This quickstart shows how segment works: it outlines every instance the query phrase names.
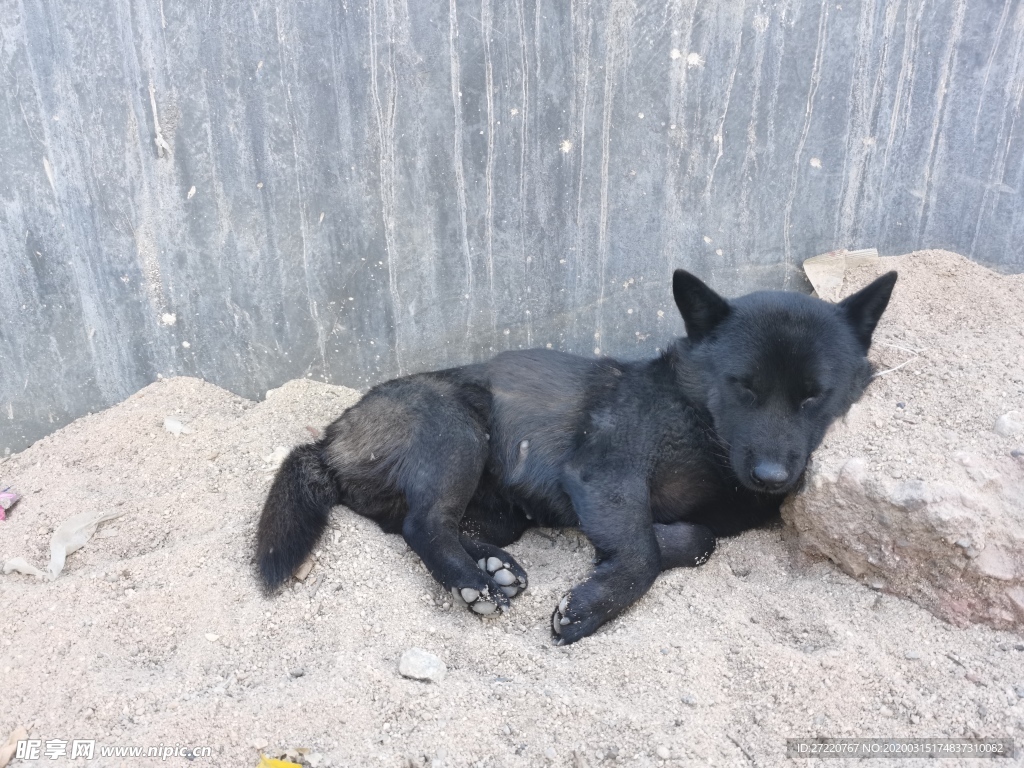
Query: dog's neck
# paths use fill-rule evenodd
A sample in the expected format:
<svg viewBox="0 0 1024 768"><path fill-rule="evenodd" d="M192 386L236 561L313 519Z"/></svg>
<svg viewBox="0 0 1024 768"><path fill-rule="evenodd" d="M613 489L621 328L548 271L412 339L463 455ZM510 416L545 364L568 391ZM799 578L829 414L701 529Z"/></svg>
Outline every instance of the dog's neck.
<svg viewBox="0 0 1024 768"><path fill-rule="evenodd" d="M699 366L693 360L692 353L693 343L687 337L680 337L673 340L662 354L653 362L657 365L664 368L671 376L674 385L693 406L703 410L707 410L707 386Z"/></svg>

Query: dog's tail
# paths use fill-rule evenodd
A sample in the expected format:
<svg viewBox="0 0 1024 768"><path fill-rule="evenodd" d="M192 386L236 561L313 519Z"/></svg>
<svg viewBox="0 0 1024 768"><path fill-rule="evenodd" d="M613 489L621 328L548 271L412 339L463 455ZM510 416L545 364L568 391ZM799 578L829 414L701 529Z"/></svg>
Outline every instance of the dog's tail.
<svg viewBox="0 0 1024 768"><path fill-rule="evenodd" d="M257 566L264 586L268 592L280 586L308 556L325 530L331 508L341 501L340 488L322 457L323 446L320 442L296 447L282 463L271 487L260 518L257 534Z"/></svg>

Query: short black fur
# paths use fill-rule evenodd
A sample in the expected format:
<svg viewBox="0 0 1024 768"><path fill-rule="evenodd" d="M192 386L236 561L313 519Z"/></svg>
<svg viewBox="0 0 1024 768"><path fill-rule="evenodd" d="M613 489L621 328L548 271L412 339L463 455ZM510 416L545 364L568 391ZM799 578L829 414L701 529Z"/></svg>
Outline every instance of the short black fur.
<svg viewBox="0 0 1024 768"><path fill-rule="evenodd" d="M437 581L481 615L503 610L526 585L526 573L503 548L534 526L579 526L596 548L597 564L591 575L561 600L552 617L553 636L561 644L587 636L643 596L661 570L702 564L713 551L716 537L736 534L776 516L784 496L794 489L828 426L861 396L873 373L866 356L875 327L890 298L897 273L888 273L837 306L797 293L759 292L728 302L691 274L677 269L672 288L688 333L655 359L638 362L583 358L549 350L508 351L487 362L405 377L376 386L329 427L320 441L294 449L278 472L261 515L257 538L257 567L268 591L280 586L309 554L325 529L331 507L339 503L377 521L386 532L400 532Z"/></svg>

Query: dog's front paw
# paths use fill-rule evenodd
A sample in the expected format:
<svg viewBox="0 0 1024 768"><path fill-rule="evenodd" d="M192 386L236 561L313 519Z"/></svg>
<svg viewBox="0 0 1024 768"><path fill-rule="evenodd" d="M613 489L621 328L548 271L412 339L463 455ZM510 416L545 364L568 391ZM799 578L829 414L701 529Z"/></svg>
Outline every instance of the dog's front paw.
<svg viewBox="0 0 1024 768"><path fill-rule="evenodd" d="M570 644L591 635L606 619L591 607L583 589L578 588L562 597L552 615L552 627L554 643L560 646Z"/></svg>
<svg viewBox="0 0 1024 768"><path fill-rule="evenodd" d="M499 586L501 590L507 597L512 598L527 587L527 577L525 571L510 557L504 561L498 557L490 556L477 561L478 567L492 578Z"/></svg>

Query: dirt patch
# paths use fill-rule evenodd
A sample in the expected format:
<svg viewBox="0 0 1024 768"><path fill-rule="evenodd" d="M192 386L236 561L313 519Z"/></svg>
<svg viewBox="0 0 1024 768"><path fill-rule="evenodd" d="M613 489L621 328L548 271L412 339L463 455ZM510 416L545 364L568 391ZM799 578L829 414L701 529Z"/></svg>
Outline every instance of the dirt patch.
<svg viewBox="0 0 1024 768"><path fill-rule="evenodd" d="M181 378L154 384L112 409L79 420L0 464L0 479L26 494L0 525L0 560L21 555L44 568L51 531L84 508L120 508L125 513L69 558L64 573L53 583L15 574L0 578L4 627L0 640L0 742L20 724L41 740L95 739L100 746L212 746L212 758L102 758L74 764L256 766L258 749L309 748L320 766L775 765L783 763L787 736L1024 736L1024 644L1022 636L978 626L956 628L906 600L872 590L825 562L800 564L778 527L727 540L704 567L662 574L646 598L598 634L566 649L550 645L550 614L558 598L589 569L593 550L575 531L535 531L509 549L530 573L530 587L506 617L490 622L442 605L449 600L399 538L339 507L309 576L271 600L259 593L252 567L254 531L275 448L305 441L358 397L353 391L306 381L291 382L257 405L198 380ZM412 646L435 653L448 668L441 683L422 683L399 675L399 658ZM175 437L163 427L169 417L188 429Z"/></svg>

